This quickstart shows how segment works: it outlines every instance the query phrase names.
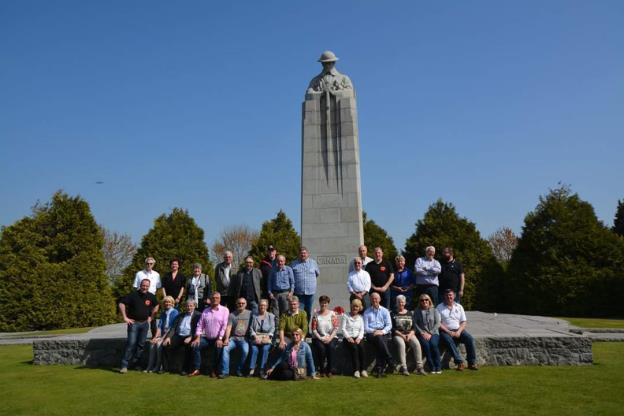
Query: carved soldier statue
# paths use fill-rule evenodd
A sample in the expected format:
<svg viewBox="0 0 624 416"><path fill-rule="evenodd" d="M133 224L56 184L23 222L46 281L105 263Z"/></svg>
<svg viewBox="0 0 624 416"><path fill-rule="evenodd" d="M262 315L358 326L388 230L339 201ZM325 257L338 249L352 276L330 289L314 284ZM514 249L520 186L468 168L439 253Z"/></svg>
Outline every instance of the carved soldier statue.
<svg viewBox="0 0 624 416"><path fill-rule="evenodd" d="M339 91L348 90L353 93L353 86L349 77L338 72L335 67L336 63L338 59L334 53L330 51L324 51L318 61L322 63L323 70L319 75L312 79L308 87L307 93L311 94L327 92L334 94Z"/></svg>

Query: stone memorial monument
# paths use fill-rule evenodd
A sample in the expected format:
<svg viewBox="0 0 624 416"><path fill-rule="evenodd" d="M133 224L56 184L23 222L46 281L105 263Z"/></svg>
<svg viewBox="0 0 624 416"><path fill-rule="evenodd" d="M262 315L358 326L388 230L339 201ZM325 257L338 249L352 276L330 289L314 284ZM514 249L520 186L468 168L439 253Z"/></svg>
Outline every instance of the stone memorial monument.
<svg viewBox="0 0 624 416"><path fill-rule="evenodd" d="M331 306L342 305L347 311L349 298L346 284L349 261L357 254L359 244L363 244L363 231L356 101L354 88L349 78L335 69L337 58L332 51L325 51L319 59L323 67L322 72L310 81L302 107L302 200L301 225L302 243L319 265L320 273L316 296L326 294L332 299Z"/></svg>

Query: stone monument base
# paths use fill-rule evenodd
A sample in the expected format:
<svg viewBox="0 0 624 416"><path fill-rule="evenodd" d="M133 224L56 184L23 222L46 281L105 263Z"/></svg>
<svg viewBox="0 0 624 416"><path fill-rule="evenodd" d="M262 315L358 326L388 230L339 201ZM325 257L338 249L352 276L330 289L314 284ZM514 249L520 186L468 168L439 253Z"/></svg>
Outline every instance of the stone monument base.
<svg viewBox="0 0 624 416"><path fill-rule="evenodd" d="M578 333L578 328L571 326L565 321L546 317L484 313L476 312L467 312L468 322L467 330L475 337L478 364L490 366L513 365L584 365L592 363L592 339ZM117 324L92 330L88 333L71 336L61 336L53 339L33 340L33 362L38 365L55 364L66 364L93 367L118 367L125 345L125 324ZM335 373L340 374L351 374L351 361L338 342ZM443 352L443 368L453 367L453 363L448 353ZM375 355L367 347L367 364L372 365ZM230 366L233 371L238 358L233 355ZM413 368L414 364L408 360L408 367Z"/></svg>

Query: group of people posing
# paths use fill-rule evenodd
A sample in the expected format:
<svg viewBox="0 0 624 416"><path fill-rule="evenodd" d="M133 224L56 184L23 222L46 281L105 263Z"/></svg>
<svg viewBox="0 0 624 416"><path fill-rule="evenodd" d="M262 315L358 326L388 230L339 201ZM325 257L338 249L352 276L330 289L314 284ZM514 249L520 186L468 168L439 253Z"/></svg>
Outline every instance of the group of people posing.
<svg viewBox="0 0 624 416"><path fill-rule="evenodd" d="M312 311L320 269L305 247L301 248L297 259L287 266L285 257L270 246L258 269L252 257L246 257L244 266L235 273L232 252L225 252L224 261L215 267L215 289L199 263L193 264L193 275L187 278L179 272L179 260L170 261L171 271L162 278L153 268L156 261L149 256L143 269L136 274L135 289L120 301L119 309L127 325L128 339L121 365L121 374L140 363L149 331L152 335L146 372L179 371L194 377L204 371L212 377L223 378L230 376L230 356L235 349L241 353L234 374L281 380L327 377L333 376L336 350L340 341L351 359L354 378L368 377L365 350L366 343L375 351L374 375L378 377L396 371L397 365L391 352L391 343L396 346L400 374L409 375L406 356L408 350L413 354L416 375L441 374L439 344L443 344L453 356L457 371L466 368L465 362L458 349L459 342L465 344L467 369L477 370L474 340L466 330L466 315L460 303L465 279L461 263L454 259L452 248L444 248L442 263L435 259L435 247L427 247L424 257L417 259L413 273L405 264L405 257L397 256L394 266L384 259L382 249L376 246L373 259L367 256L367 246L361 245L357 256L350 262L346 285L350 294L350 312L340 314L341 308L331 309L329 296L318 297L319 308ZM155 295L160 288L164 296L162 310ZM208 356L201 352L209 348ZM310 346L305 340L311 338Z"/></svg>

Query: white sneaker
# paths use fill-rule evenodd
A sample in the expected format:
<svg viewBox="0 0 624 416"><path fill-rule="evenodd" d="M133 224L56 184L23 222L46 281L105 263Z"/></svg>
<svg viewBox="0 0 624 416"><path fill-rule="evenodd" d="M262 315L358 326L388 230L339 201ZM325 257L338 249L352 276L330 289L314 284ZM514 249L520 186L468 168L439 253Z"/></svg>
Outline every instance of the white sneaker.
<svg viewBox="0 0 624 416"><path fill-rule="evenodd" d="M366 370L362 370L364 371L361 371L361 376L365 378L369 377L368 376L368 374Z"/></svg>
<svg viewBox="0 0 624 416"><path fill-rule="evenodd" d="M353 375L355 378L360 378L360 373L359 371L355 371Z"/></svg>

